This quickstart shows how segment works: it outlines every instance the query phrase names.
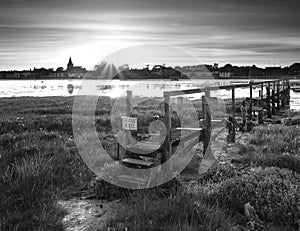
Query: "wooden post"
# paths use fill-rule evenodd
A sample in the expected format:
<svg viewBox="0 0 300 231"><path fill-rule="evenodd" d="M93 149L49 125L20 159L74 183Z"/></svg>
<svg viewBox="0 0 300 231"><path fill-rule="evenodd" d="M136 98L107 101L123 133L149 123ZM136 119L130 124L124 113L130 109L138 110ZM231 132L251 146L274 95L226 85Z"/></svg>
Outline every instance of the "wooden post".
<svg viewBox="0 0 300 231"><path fill-rule="evenodd" d="M235 131L235 87L232 87L232 129L231 142L235 142L235 134L236 136Z"/></svg>
<svg viewBox="0 0 300 231"><path fill-rule="evenodd" d="M169 96L168 92L164 92L164 99L165 101L164 106L166 122L166 130L167 128L166 141L167 143L165 151L163 155L164 155L162 159L164 160L162 161L166 161L171 157L172 153L171 136L171 121L170 104L170 94Z"/></svg>
<svg viewBox="0 0 300 231"><path fill-rule="evenodd" d="M275 91L276 90L272 89L271 99L272 97L271 102L272 100L272 113L274 116L275 112L275 97L276 99L275 95Z"/></svg>
<svg viewBox="0 0 300 231"><path fill-rule="evenodd" d="M252 103L253 91L253 83L252 82L248 83L250 84L250 99L249 114L249 119L251 123L252 121L252 105L253 107Z"/></svg>
<svg viewBox="0 0 300 231"><path fill-rule="evenodd" d="M272 114L275 114L276 104L276 81L275 81L271 84L273 85L273 89L271 91L271 95L272 109Z"/></svg>
<svg viewBox="0 0 300 231"><path fill-rule="evenodd" d="M202 96L202 109L204 117L204 133L203 150L204 155L209 148L209 144L211 135L211 115L209 107L205 96Z"/></svg>
<svg viewBox="0 0 300 231"><path fill-rule="evenodd" d="M291 80L287 79L287 104L289 107L290 103L290 81Z"/></svg>
<svg viewBox="0 0 300 231"><path fill-rule="evenodd" d="M180 127L183 127L183 102L184 98L182 97L178 97L178 116L180 124ZM177 148L177 151L179 154L181 156L183 152L183 147L185 146L180 144L182 143L180 143Z"/></svg>
<svg viewBox="0 0 300 231"><path fill-rule="evenodd" d="M244 99L242 102L242 112L243 126L243 130L248 130L246 129L245 129L247 122L247 113L246 106L246 102Z"/></svg>
<svg viewBox="0 0 300 231"><path fill-rule="evenodd" d="M127 91L126 104L126 116L129 117L132 110L132 91ZM119 160L124 158L125 157L127 152L125 148L121 145L118 142L117 149L117 157ZM130 142L130 135L131 135L129 130L126 130L125 133L125 143L127 146Z"/></svg>
<svg viewBox="0 0 300 231"><path fill-rule="evenodd" d="M182 128L183 114L183 99L185 98L181 97L178 97L178 115L180 122L181 125L180 125Z"/></svg>
<svg viewBox="0 0 300 231"><path fill-rule="evenodd" d="M132 110L132 91L127 91L126 106L126 116L130 116L130 114Z"/></svg>
<svg viewBox="0 0 300 231"><path fill-rule="evenodd" d="M280 110L280 81L277 81L277 92L276 96L277 106L277 110Z"/></svg>
<svg viewBox="0 0 300 231"><path fill-rule="evenodd" d="M268 83L267 87L266 85L267 97L267 108L268 118L272 118L270 104L270 83Z"/></svg>
<svg viewBox="0 0 300 231"><path fill-rule="evenodd" d="M260 93L261 103L263 101L263 97L264 91L263 92L264 86L263 82L262 84L261 82L261 88Z"/></svg>
<svg viewBox="0 0 300 231"><path fill-rule="evenodd" d="M285 80L282 80L282 84L281 99L281 106L284 107L285 105Z"/></svg>
<svg viewBox="0 0 300 231"><path fill-rule="evenodd" d="M211 95L210 94L210 90L204 89L205 95L205 97L210 97Z"/></svg>
<svg viewBox="0 0 300 231"><path fill-rule="evenodd" d="M129 117L130 117L130 115L132 111L132 91L127 91L126 104L126 116ZM130 142L130 132L128 129L126 132L125 130L126 136L126 144L129 144Z"/></svg>

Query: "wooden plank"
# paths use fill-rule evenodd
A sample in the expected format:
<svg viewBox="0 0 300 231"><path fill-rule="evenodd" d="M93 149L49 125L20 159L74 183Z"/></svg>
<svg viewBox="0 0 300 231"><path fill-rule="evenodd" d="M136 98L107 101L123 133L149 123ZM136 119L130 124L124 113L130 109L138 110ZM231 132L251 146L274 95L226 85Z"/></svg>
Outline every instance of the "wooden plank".
<svg viewBox="0 0 300 231"><path fill-rule="evenodd" d="M144 166L149 167L153 165L153 162L149 162L147 161L141 160L130 158L126 158L122 160L123 163L132 164Z"/></svg>
<svg viewBox="0 0 300 231"><path fill-rule="evenodd" d="M146 178L138 177L127 175L122 175L118 176L119 180L135 184L143 184L147 183L148 179Z"/></svg>

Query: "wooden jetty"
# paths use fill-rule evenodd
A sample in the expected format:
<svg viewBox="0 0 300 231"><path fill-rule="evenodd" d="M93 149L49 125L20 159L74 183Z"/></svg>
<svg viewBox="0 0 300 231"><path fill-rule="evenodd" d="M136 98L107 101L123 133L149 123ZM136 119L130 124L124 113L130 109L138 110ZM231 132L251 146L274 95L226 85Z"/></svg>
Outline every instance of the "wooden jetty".
<svg viewBox="0 0 300 231"><path fill-rule="evenodd" d="M209 147L212 132L212 128L218 126L218 123L224 122L228 129L227 142L235 142L237 130L244 131L250 131L255 124L262 124L265 120L270 120L275 113L283 107L289 106L290 100L290 82L288 78L283 80L273 80L243 83L214 87L210 87L173 91L164 92L164 98L163 105L164 115L162 120L166 128L165 141L161 144L147 140L134 144L130 143L131 130L138 130L136 123L137 118L133 119L133 123L132 128L126 125L124 129L126 136L126 144L118 144L118 156L121 162L128 166L136 168L151 168L156 164L152 161L146 161L144 157L155 157L159 153L161 154L159 164L168 160L178 148L179 143L186 152L198 143L203 143L203 153L205 153ZM182 120L184 112L184 100L183 96L187 97L196 93L202 93L201 99L194 102L201 104L201 110L202 118L199 118L199 127L186 127L178 126L174 127L172 123L173 115L173 110L171 106L171 99L177 98L177 117ZM211 105L217 105L218 101L217 97L211 97L211 93L220 90L231 90L231 99L225 101L226 114L218 118L212 117L211 109ZM131 118L130 114L132 110L132 92L128 90L126 102L126 119ZM245 88L249 89L249 97L243 98L236 95L237 88ZM254 88L259 88L259 92L258 96L254 96ZM238 99L240 105L237 104ZM237 117L241 118L238 121Z"/></svg>

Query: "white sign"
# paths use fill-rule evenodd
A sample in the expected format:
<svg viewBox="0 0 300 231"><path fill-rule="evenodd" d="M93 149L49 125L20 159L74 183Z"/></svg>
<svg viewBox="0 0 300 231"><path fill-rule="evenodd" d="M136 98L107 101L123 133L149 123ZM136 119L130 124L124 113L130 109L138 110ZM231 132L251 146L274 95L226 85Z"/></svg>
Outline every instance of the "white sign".
<svg viewBox="0 0 300 231"><path fill-rule="evenodd" d="M122 117L122 128L125 130L137 130L137 118L131 117L126 117L122 116L121 119Z"/></svg>

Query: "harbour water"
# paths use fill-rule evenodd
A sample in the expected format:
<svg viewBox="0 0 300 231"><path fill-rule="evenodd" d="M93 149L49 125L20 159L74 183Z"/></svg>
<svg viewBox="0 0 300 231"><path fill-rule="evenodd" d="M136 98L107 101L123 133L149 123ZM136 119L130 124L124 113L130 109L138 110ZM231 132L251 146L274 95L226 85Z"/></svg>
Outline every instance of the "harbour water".
<svg viewBox="0 0 300 231"><path fill-rule="evenodd" d="M202 88L208 86L218 86L241 83L247 83L249 80L215 80L217 79L171 81L167 80L148 80L142 81L96 80L74 80L65 79L61 80L0 80L0 97L36 97L59 96L70 96L80 94L89 94L102 96L117 97L125 95L127 90L131 90L133 92L133 96L150 97L162 97L164 91L179 90L198 88ZM291 109L300 110L300 92L295 92L291 91ZM211 93L212 96L216 96L224 99L231 97L231 91L227 90L219 90ZM236 96L241 97L249 97L249 88L238 88L236 91ZM258 92L260 88L254 88L253 97L258 96ZM199 95L195 95L191 97L199 97ZM298 83L300 86L300 81Z"/></svg>

